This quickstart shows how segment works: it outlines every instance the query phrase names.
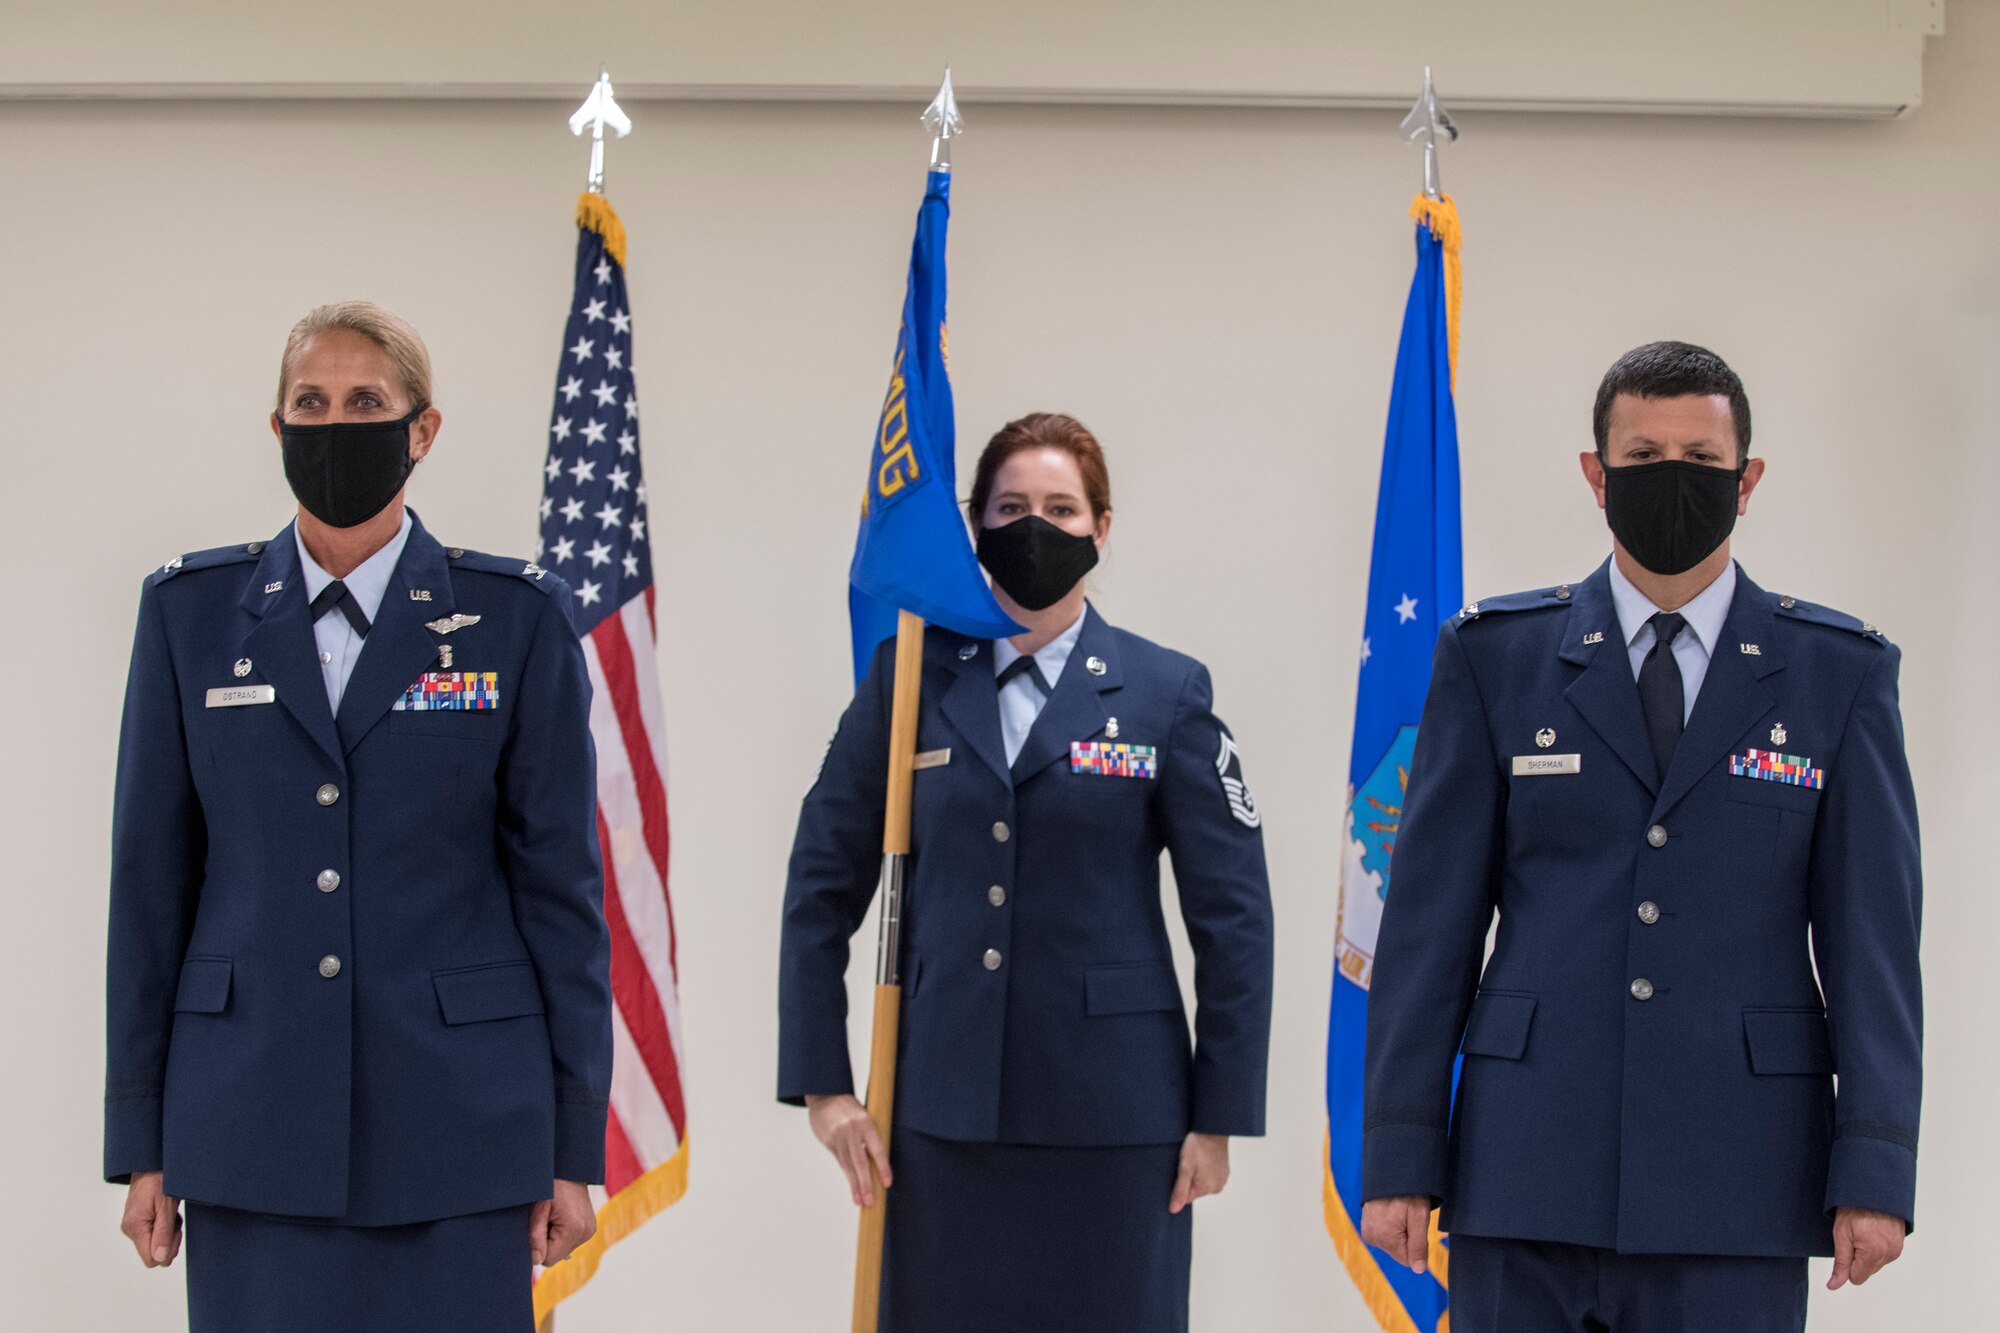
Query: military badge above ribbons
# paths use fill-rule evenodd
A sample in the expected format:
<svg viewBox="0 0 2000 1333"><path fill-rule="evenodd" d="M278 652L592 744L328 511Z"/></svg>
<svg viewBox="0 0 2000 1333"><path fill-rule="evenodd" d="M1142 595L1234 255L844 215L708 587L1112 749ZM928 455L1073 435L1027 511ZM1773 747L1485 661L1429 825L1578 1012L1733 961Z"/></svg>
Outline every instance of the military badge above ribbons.
<svg viewBox="0 0 2000 1333"><path fill-rule="evenodd" d="M1459 219L1451 197L1429 190L1414 203L1416 269L1407 302L1395 368L1380 477L1360 660L1340 889L1341 901L1329 1020L1326 1074L1328 1128L1323 1185L1324 1216L1335 1249L1381 1328L1399 1333L1433 1333L1445 1325L1448 1250L1434 1230L1430 1271L1415 1274L1361 1241L1364 1045L1369 986L1383 904L1390 891L1393 850L1438 632L1462 604L1463 584L1457 437L1453 391L1459 298ZM1427 84L1413 121L1429 107L1434 128L1441 120Z"/></svg>

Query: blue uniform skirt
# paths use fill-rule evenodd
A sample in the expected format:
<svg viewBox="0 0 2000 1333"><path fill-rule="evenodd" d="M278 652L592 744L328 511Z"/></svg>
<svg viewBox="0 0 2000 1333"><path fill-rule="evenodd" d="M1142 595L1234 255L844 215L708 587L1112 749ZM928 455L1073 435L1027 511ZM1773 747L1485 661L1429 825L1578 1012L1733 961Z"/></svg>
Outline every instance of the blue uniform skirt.
<svg viewBox="0 0 2000 1333"><path fill-rule="evenodd" d="M884 1281L879 1330L890 1333L1184 1333L1187 1327L1193 1208L1171 1216L1166 1209L1178 1168L1180 1144L1081 1148L957 1142L899 1129L891 1146L895 1185L888 1191Z"/></svg>
<svg viewBox="0 0 2000 1333"><path fill-rule="evenodd" d="M186 1262L190 1333L533 1333L529 1236L530 1205L403 1226L356 1227L266 1216L208 1205L187 1204Z"/></svg>

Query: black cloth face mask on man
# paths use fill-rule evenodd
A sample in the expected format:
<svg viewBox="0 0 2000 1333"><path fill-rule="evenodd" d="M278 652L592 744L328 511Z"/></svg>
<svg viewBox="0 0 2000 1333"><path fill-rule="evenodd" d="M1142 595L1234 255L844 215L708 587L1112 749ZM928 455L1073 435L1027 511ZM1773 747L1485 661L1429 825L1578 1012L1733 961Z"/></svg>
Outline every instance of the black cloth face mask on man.
<svg viewBox="0 0 2000 1333"><path fill-rule="evenodd" d="M1025 610L1038 611L1058 603L1098 562L1098 550L1092 534L1073 535L1035 514L995 527L982 528L977 541L977 557L1011 599Z"/></svg>
<svg viewBox="0 0 2000 1333"><path fill-rule="evenodd" d="M279 421L285 476L303 509L332 528L352 528L368 521L389 505L403 487L415 465L410 448L410 426L425 409L420 405L402 418L389 421L302 425Z"/></svg>
<svg viewBox="0 0 2000 1333"><path fill-rule="evenodd" d="M1742 469L1719 468L1675 459L1623 467L1604 467L1605 509L1608 526L1625 550L1644 568L1663 577L1681 574L1697 566L1728 539L1736 522Z"/></svg>

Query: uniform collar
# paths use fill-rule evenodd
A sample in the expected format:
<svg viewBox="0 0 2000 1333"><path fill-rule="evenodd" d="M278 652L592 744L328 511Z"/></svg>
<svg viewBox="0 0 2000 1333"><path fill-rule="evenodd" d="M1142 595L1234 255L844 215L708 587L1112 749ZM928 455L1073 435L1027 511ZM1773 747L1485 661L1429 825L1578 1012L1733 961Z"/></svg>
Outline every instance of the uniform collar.
<svg viewBox="0 0 2000 1333"><path fill-rule="evenodd" d="M1713 657L1733 603L1738 579L1738 568L1733 559L1714 580L1679 611L1695 634L1703 651ZM1624 643L1628 647L1648 625L1651 617L1662 610L1641 592L1622 571L1615 557L1608 562L1610 588Z"/></svg>
<svg viewBox="0 0 2000 1333"><path fill-rule="evenodd" d="M1043 678L1052 690L1057 684L1081 637L1084 625L1089 616L1088 603L1068 628L1036 652L1034 658ZM1023 655L1009 639L993 640L994 671L996 676Z"/></svg>
<svg viewBox="0 0 2000 1333"><path fill-rule="evenodd" d="M378 617L383 598L412 530L414 521L412 513L406 506L398 532L381 548L367 558L342 580L370 622ZM297 548L308 603L334 580L310 555L294 522L291 531Z"/></svg>

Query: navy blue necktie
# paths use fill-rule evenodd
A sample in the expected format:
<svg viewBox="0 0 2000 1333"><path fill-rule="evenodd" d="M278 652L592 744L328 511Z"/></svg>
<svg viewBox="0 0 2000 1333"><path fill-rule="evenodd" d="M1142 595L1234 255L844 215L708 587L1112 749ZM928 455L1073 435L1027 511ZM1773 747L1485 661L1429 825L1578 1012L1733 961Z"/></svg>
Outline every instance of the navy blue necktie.
<svg viewBox="0 0 2000 1333"><path fill-rule="evenodd" d="M1675 748L1684 728L1686 708L1683 677L1673 651L1673 641L1686 626L1686 618L1677 613L1660 612L1649 620L1656 633L1656 642L1644 660L1637 681L1642 711L1662 781L1669 769Z"/></svg>
<svg viewBox="0 0 2000 1333"><path fill-rule="evenodd" d="M358 636L365 639L371 626L368 618L359 605L358 601L340 579L327 584L310 604L311 621L315 623L330 611L338 608Z"/></svg>
<svg viewBox="0 0 2000 1333"><path fill-rule="evenodd" d="M1015 678L1024 674L1029 677L1044 699L1052 692L1032 655L1023 655L1011 662L998 673L996 689L1003 689Z"/></svg>

